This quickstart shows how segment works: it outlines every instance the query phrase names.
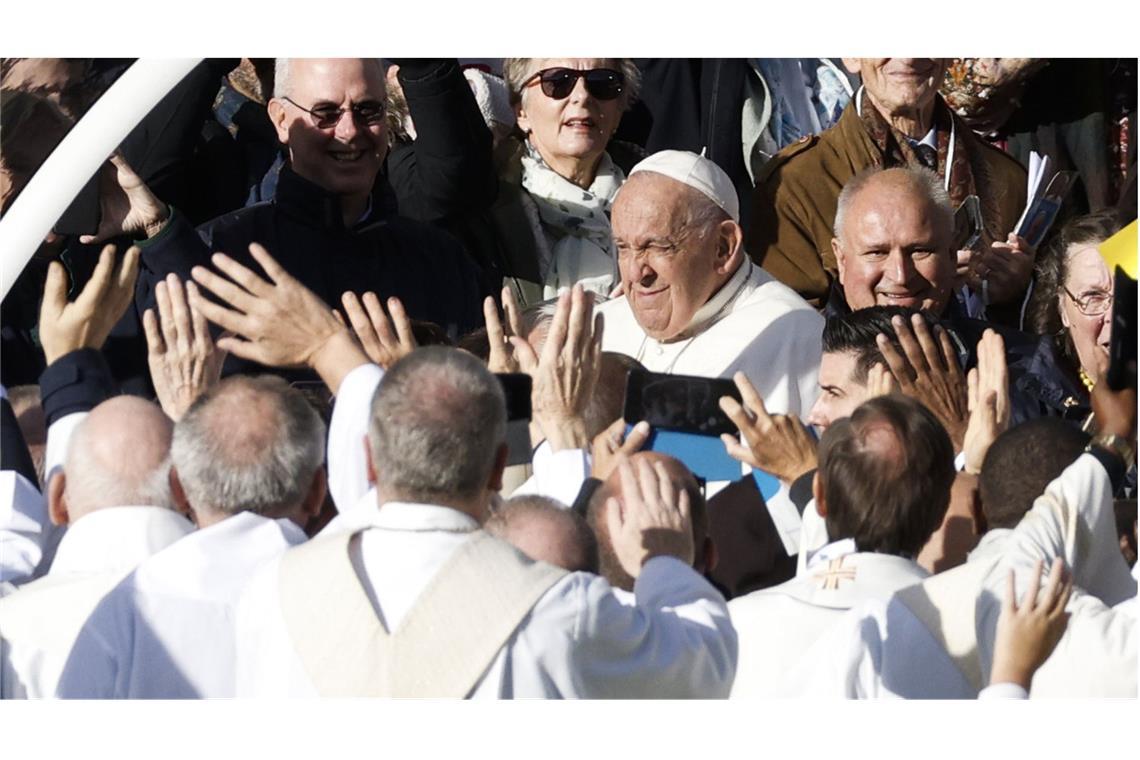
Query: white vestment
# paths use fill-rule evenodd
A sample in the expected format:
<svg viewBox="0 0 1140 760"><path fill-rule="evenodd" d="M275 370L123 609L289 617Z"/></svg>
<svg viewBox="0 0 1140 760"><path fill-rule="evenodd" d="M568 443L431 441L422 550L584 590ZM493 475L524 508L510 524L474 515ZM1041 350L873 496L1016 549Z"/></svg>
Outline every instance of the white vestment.
<svg viewBox="0 0 1140 760"><path fill-rule="evenodd" d="M79 635L58 685L57 696L72 698L188 698L234 696L234 670L233 607L256 568L307 538L301 529L288 519L275 520L244 511L193 533L143 562L102 600Z"/></svg>
<svg viewBox="0 0 1140 760"><path fill-rule="evenodd" d="M637 322L626 296L599 305L598 310L606 317L602 349L632 356L652 372L728 379L741 370L753 384L770 413L803 415L812 407L819 392L818 379L824 319L796 293L747 259L726 284L699 310L682 335L691 336L663 343L648 336ZM767 505L789 556L799 552L800 515L787 496L787 486L783 486ZM712 495L727 483L709 484L707 494ZM751 470L742 464L742 476Z"/></svg>
<svg viewBox="0 0 1140 760"><path fill-rule="evenodd" d="M570 573L545 592L480 677L471 696L482 698L560 697L727 697L735 669L737 640L722 596L681 560L661 556L646 563L636 583L633 598L616 596L604 579L585 573ZM436 573L478 526L473 519L456 510L432 505L388 502L374 512L352 555L357 574L371 602L372 610L389 631L395 631ZM315 696L316 690L295 647L282 612L279 559L264 566L250 584L237 609L238 696Z"/></svg>
<svg viewBox="0 0 1140 760"><path fill-rule="evenodd" d="M930 575L912 560L897 556L868 552L857 552L853 539L844 539L828 545L816 553L805 573L777 586L756 591L729 601L729 611L738 634L740 653L732 698L778 696L795 690L782 682L787 673L798 666L806 651L850 609L869 599L887 599L898 589L921 581Z"/></svg>
<svg viewBox="0 0 1140 760"><path fill-rule="evenodd" d="M194 525L171 509L148 506L124 506L100 509L85 515L72 524L60 543L48 574L19 588L18 592L0 601L0 694L4 698L40 698L53 696L60 674L81 628L104 595L142 561L192 532Z"/></svg>
<svg viewBox="0 0 1140 760"><path fill-rule="evenodd" d="M1063 557L1077 585L1067 608L1071 616L1065 633L1052 655L1035 675L1031 691L1033 697L1136 696L1138 630L1134 615L1108 607L1136 595L1136 580L1130 576L1117 545L1110 480L1101 463L1086 453L1054 480L1014 530L990 530L962 566L934 576L920 585L899 592L888 602L874 601L850 612L830 633L819 640L809 654L825 664L811 678L802 680L800 694L856 697L973 698L990 680L996 630L1009 571L1015 570L1018 599L1026 590L1029 574L1040 559L1047 569L1054 557ZM943 632L933 630L930 620L943 622Z"/></svg>

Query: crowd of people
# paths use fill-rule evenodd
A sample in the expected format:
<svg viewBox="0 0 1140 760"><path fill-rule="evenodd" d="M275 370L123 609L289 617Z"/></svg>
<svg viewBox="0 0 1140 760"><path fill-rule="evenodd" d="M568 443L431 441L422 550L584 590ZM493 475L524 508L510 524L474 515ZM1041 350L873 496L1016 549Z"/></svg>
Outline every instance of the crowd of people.
<svg viewBox="0 0 1140 760"><path fill-rule="evenodd" d="M126 138L42 244L3 300L3 460L0 466L0 694L5 698L419 697L540 698L1009 698L1137 695L1136 360L1113 354L1113 331L1135 331L1135 315L1113 309L1120 277L1101 245L1136 221L1135 59L399 59L205 59ZM131 63L116 59L3 59L3 213L67 131ZM664 429L626 416L627 379L633 371L731 381L737 392L716 402L736 433L705 437L733 461L733 479L705 478L697 455L664 453ZM1077 177L1043 240L1028 232L1030 152ZM1085 106L1074 119L1045 84L1065 81Z"/></svg>

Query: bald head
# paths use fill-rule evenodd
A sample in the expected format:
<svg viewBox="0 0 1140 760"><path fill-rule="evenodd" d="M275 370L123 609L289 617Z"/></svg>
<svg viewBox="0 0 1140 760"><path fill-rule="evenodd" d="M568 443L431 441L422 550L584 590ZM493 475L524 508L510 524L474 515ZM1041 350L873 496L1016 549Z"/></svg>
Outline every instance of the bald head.
<svg viewBox="0 0 1140 760"><path fill-rule="evenodd" d="M599 572L598 549L596 539L583 518L563 506L555 500L539 496L520 496L506 501L484 526L487 531L510 543L531 558L573 571Z"/></svg>
<svg viewBox="0 0 1140 760"><path fill-rule="evenodd" d="M641 459L652 465L661 464L674 488L688 494L693 525L694 553L694 568L702 573L711 571L715 562L715 552L709 534L706 503L697 480L689 469L679 460L658 452L644 451L633 454L628 460L635 468ZM590 500L587 509L587 523L597 536L601 574L615 587L633 591L634 579L625 572L616 556L608 530L607 515L607 501L612 497L620 499L622 494L620 472L615 469L604 483L597 488Z"/></svg>
<svg viewBox="0 0 1140 760"><path fill-rule="evenodd" d="M101 508L120 506L172 506L168 481L169 461L173 424L155 403L125 395L110 399L95 407L77 428L71 438L64 466L66 507L66 522L73 522L85 514Z"/></svg>

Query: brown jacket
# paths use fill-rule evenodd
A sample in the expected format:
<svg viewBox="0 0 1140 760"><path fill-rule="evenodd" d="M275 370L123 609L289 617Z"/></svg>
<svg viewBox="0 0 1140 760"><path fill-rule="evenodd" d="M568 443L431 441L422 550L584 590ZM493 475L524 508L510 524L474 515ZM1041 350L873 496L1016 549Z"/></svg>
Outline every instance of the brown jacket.
<svg viewBox="0 0 1140 760"><path fill-rule="evenodd" d="M844 184L862 169L883 163L883 154L865 130L852 100L835 126L817 135L808 136L782 150L767 163L758 178L752 199L753 213L747 249L755 261L818 308L826 302L830 277L838 274L831 244L833 223L839 194ZM992 241L1004 241L1023 211L1026 201L1026 171L1016 160L979 138L955 116L955 129L966 145L985 223L981 246L988 248Z"/></svg>

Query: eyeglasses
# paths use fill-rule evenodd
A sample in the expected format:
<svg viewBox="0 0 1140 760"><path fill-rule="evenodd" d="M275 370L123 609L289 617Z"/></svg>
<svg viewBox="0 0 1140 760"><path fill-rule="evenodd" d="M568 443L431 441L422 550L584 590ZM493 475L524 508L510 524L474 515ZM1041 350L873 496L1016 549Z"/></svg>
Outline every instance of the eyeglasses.
<svg viewBox="0 0 1140 760"><path fill-rule="evenodd" d="M566 99L574 89L579 78L584 78L588 93L599 100L605 101L617 98L625 90L625 79L621 72L610 69L595 69L583 70L558 67L540 70L525 81L523 87L535 86L537 80L541 85L542 91L547 97L557 100Z"/></svg>
<svg viewBox="0 0 1140 760"><path fill-rule="evenodd" d="M316 127L320 129L327 129L335 127L339 123L345 111L351 111L352 117L357 123L365 125L374 125L383 121L386 113L386 108L383 103L372 101L354 104L350 109L337 108L333 106L323 106L310 110L293 101L288 96L281 98L312 116Z"/></svg>
<svg viewBox="0 0 1140 760"><path fill-rule="evenodd" d="M1107 312L1112 305L1115 297L1111 294L1100 291L1093 292L1087 295L1083 298L1079 298L1073 295L1067 288L1063 288L1066 294L1074 303L1079 311L1086 316L1098 316Z"/></svg>

